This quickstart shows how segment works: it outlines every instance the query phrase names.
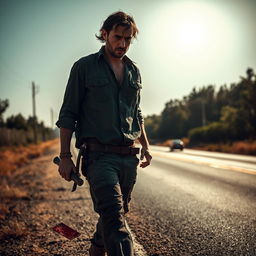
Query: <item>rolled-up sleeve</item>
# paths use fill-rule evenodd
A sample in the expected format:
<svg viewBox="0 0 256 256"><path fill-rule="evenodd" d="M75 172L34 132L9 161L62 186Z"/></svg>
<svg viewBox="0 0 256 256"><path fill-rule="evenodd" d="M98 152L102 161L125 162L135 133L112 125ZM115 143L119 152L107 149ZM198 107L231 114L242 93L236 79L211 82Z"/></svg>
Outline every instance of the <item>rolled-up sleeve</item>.
<svg viewBox="0 0 256 256"><path fill-rule="evenodd" d="M138 113L137 111L138 115L138 120L140 124L144 124L144 120L140 106L141 92L139 92L138 108ZM138 80L140 83L141 85L142 83L142 81L139 69L138 68L136 69L138 76Z"/></svg>
<svg viewBox="0 0 256 256"><path fill-rule="evenodd" d="M138 110L137 114L138 112L137 118L138 116L138 120L140 124L144 124L144 120L140 106L140 94L139 96L138 109Z"/></svg>
<svg viewBox="0 0 256 256"><path fill-rule="evenodd" d="M56 123L57 127L61 128L65 128L69 129L73 131L75 130L77 120L78 120L81 104L82 101L85 94L85 87L84 83L85 79L84 80L85 75L83 66L81 62L82 61L77 61L73 66L71 70L70 74L66 88L62 105L59 113L59 117L57 122Z"/></svg>
<svg viewBox="0 0 256 256"><path fill-rule="evenodd" d="M138 109L138 119L140 124L144 124L144 120L140 107Z"/></svg>

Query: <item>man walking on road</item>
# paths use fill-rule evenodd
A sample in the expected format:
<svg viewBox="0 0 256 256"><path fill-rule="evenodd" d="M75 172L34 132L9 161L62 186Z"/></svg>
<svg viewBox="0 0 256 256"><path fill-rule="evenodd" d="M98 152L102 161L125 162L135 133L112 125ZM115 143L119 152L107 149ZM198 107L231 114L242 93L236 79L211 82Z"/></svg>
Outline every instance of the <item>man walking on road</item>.
<svg viewBox="0 0 256 256"><path fill-rule="evenodd" d="M104 45L97 53L81 58L73 65L68 82L58 120L56 124L60 129L60 138L61 146L59 171L61 176L70 182L70 174L75 168L70 151L70 143L73 131L75 131L77 148L83 148L82 171L88 181L95 211L99 214L99 218L89 251L91 256L112 256L129 256L134 255L132 240L123 215L128 212L128 204L131 198L131 193L136 180L137 168L139 161L136 155L140 150L134 146L135 139L139 141L142 146L140 160L146 159L139 166L143 168L149 165L152 157L149 151L149 145L145 131L142 114L139 106L140 102L141 79L140 72L133 62L125 55L128 50L132 40L136 37L138 30L132 17L123 12L116 12L109 16L103 24L97 37Z"/></svg>

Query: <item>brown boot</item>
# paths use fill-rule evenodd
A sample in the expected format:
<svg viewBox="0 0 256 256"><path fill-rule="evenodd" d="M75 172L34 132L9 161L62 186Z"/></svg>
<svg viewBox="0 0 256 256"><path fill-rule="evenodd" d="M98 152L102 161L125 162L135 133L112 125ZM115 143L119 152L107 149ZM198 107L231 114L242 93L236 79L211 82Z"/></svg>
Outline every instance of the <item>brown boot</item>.
<svg viewBox="0 0 256 256"><path fill-rule="evenodd" d="M96 245L92 244L91 245L89 249L89 255L92 256L105 256L105 251L104 247L97 247Z"/></svg>

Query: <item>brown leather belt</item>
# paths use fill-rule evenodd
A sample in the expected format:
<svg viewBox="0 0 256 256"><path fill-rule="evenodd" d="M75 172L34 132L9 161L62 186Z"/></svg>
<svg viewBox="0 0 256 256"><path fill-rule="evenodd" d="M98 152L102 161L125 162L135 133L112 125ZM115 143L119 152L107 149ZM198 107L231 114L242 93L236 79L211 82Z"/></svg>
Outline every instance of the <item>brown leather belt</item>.
<svg viewBox="0 0 256 256"><path fill-rule="evenodd" d="M134 155L139 154L140 150L140 148L138 148L130 146L122 146L106 145L98 143L91 143L87 142L86 145L86 150L93 152L96 151L94 152L98 151L108 153L115 153L123 155Z"/></svg>

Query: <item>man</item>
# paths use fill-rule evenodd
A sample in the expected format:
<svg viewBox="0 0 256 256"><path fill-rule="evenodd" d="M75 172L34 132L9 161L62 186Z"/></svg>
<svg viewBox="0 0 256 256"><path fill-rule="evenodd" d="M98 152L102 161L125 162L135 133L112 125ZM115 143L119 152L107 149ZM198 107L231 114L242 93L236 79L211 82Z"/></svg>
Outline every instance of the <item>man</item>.
<svg viewBox="0 0 256 256"><path fill-rule="evenodd" d="M60 138L61 146L59 171L61 176L70 182L70 174L75 168L70 151L70 142L73 131L75 131L77 148L83 148L82 171L88 181L95 211L99 214L99 218L94 236L91 240L91 246L88 253L92 256L102 256L106 253L110 256L123 255L127 256L134 255L131 235L127 228L124 215L128 210L128 204L131 198L131 193L136 180L137 167L139 160L136 156L139 152L134 143L137 138L142 146L140 160L146 159L139 165L143 168L149 165L152 158L149 151L149 145L145 131L141 111L139 105L140 101L141 79L139 71L133 62L125 55L128 50L132 40L137 35L138 30L132 17L123 12L116 12L108 17L100 30L100 35L96 37L105 44L99 52L82 58L73 65L68 82L58 120L56 124L60 129Z"/></svg>

